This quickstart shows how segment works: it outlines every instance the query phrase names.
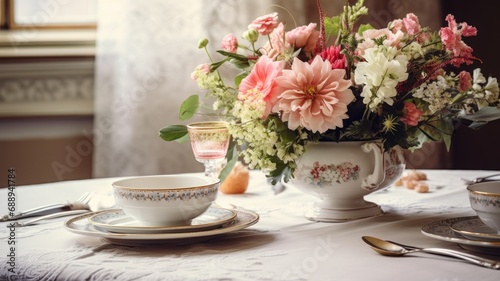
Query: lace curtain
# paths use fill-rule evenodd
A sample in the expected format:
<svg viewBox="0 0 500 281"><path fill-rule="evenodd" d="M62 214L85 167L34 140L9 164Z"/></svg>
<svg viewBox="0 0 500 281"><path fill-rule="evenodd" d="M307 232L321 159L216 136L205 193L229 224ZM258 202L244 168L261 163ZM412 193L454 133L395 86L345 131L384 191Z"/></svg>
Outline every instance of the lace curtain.
<svg viewBox="0 0 500 281"><path fill-rule="evenodd" d="M317 13L314 0L261 0L257 1L237 0L213 0L209 1L191 0L141 0L100 0L99 5L95 86L94 153L93 176L100 177L178 173L203 171L203 165L195 161L189 145L162 141L158 135L159 128L167 125L180 123L177 116L181 102L191 94L203 94L189 77L197 64L207 61L206 53L196 48L198 41L205 36L210 40L210 50L216 50L222 37L231 31L237 36L246 30L248 23L256 17L275 10L288 23L302 25L312 21L317 23ZM403 17L409 10L421 17L421 23L437 28L441 19L437 1L399 1L397 6L394 1L366 0L372 16L368 20L378 27L383 27L394 17ZM344 1L321 0L326 16L339 14Z"/></svg>

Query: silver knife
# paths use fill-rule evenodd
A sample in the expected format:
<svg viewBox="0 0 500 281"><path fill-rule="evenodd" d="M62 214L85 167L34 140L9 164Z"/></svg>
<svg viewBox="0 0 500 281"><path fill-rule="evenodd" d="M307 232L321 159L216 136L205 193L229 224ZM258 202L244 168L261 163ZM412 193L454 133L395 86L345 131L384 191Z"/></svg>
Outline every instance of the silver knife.
<svg viewBox="0 0 500 281"><path fill-rule="evenodd" d="M60 204L52 204L39 207L31 209L18 213L13 216L5 215L0 218L0 222L11 221L21 219L38 216L42 216L49 215L55 213L76 210L87 210L89 209L88 205L80 202L72 202L74 203Z"/></svg>

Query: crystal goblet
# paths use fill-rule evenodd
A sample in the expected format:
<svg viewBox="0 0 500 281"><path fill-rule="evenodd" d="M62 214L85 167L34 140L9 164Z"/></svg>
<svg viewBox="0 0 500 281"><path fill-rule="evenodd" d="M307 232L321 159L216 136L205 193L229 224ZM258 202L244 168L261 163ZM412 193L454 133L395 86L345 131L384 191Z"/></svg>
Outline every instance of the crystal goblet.
<svg viewBox="0 0 500 281"><path fill-rule="evenodd" d="M196 160L204 164L205 168L205 176L218 178L222 167L225 161L225 158L228 148L230 136L226 122L220 121L203 121L188 124L187 127L193 152Z"/></svg>

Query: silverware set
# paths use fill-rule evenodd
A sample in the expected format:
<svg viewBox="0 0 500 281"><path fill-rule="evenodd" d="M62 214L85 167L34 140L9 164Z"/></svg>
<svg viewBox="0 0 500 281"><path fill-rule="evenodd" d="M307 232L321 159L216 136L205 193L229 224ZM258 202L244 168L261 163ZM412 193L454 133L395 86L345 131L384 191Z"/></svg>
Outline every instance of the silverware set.
<svg viewBox="0 0 500 281"><path fill-rule="evenodd" d="M43 220L66 216L80 214L91 211L89 203L93 196L93 192L84 192L76 201L68 203L64 203L52 204L46 205L23 211L13 216L5 215L0 218L0 222L12 221L16 221L14 226L19 227L31 225ZM32 219L20 222L18 221L26 218L32 218Z"/></svg>

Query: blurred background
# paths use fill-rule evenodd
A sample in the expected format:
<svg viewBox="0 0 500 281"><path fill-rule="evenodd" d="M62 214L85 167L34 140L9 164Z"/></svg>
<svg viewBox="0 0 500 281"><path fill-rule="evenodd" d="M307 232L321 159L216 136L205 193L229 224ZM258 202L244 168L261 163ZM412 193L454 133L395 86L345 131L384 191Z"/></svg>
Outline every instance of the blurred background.
<svg viewBox="0 0 500 281"><path fill-rule="evenodd" d="M167 125L180 123L177 116L180 103L191 94L203 94L189 77L196 65L207 61L205 53L197 48L198 41L206 36L210 41L210 48L214 55L223 36L231 31L238 38L246 29L249 22L258 16L275 11L288 23L302 25L319 21L314 0L213 0L209 1L189 0L89 0L85 1L27 0L0 0L0 180L5 179L9 168L16 169L18 185L100 177L164 174L203 171L202 165L194 160L189 144L165 142L158 137L158 130ZM478 35L465 41L483 61L474 65L470 69L480 67L486 76L500 77L500 59L490 38L494 37L500 24L494 20L497 15L488 3L475 1L431 0L365 0L371 15L363 20L377 27L385 27L390 20L404 17L409 11L417 15L422 26L430 26L434 31L447 23L443 20L447 14L454 14L458 22L466 22L478 29ZM493 122L477 132L467 128L459 128L453 138L451 150L447 152L442 143L428 144L418 151L406 154L408 168L422 168L500 170L499 152L494 147L500 140L500 122ZM325 16L332 16L340 13L344 0L321 0ZM6 179L0 186L7 186Z"/></svg>

